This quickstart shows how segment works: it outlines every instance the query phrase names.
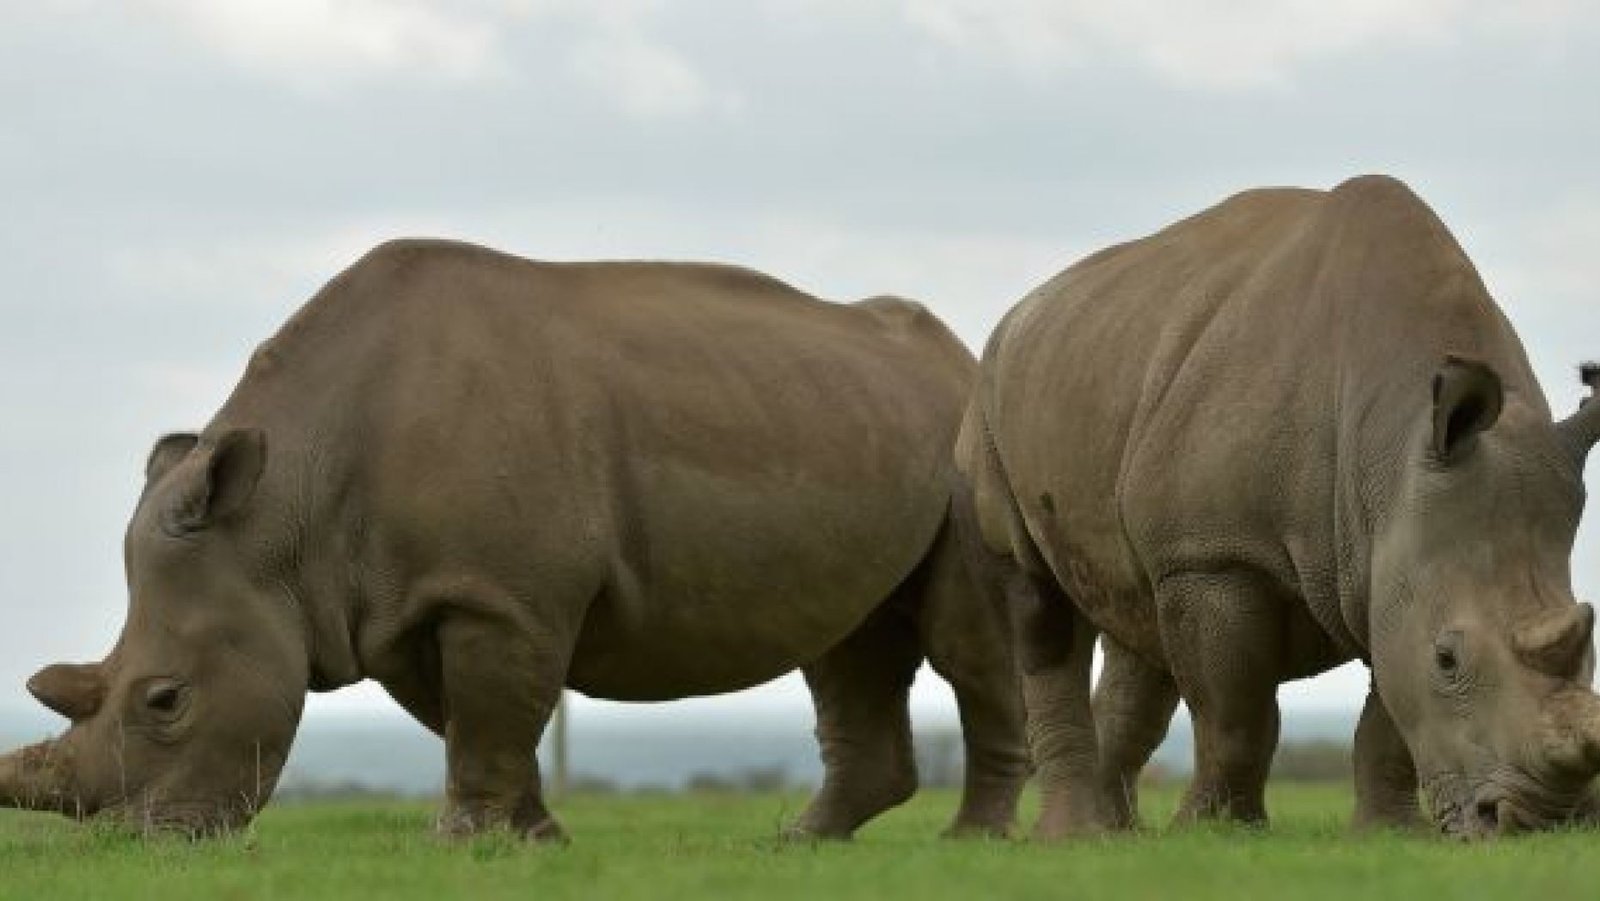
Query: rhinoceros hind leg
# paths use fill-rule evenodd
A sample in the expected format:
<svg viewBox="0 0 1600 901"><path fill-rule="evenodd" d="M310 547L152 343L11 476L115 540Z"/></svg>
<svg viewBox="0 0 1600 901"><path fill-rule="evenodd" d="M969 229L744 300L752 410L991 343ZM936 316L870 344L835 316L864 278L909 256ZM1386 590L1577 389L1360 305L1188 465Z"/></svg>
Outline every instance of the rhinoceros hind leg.
<svg viewBox="0 0 1600 901"><path fill-rule="evenodd" d="M929 661L935 671L950 683L957 700L965 755L964 785L960 807L945 835L949 837L1001 837L1009 835L1014 824L1018 799L1029 773L1023 705L1003 597L969 575L973 562L962 554L953 530L947 528L936 543L926 564L918 620Z"/></svg>
<svg viewBox="0 0 1600 901"><path fill-rule="evenodd" d="M1179 823L1207 820L1229 820L1251 824L1266 824L1265 788L1278 738L1279 720L1276 691L1280 672L1283 599L1273 592L1267 577L1245 568L1190 574L1165 579L1157 591L1158 614L1176 685L1191 709L1195 738L1195 773L1174 820Z"/></svg>
<svg viewBox="0 0 1600 901"><path fill-rule="evenodd" d="M1133 819L1127 809L1098 792L1100 761L1095 722L1091 706L1091 683L1093 652L1098 631L1049 577L1026 573L1019 566L1007 580L1006 589L1015 627L1027 718L1028 744L1037 770L1042 806L1033 833L1036 839L1051 841L1125 828ZM1108 799L1115 805L1108 809L1101 806Z"/></svg>
<svg viewBox="0 0 1600 901"><path fill-rule="evenodd" d="M918 785L908 710L910 684L923 659L911 613L898 595L874 611L865 622L837 646L803 669L816 709L818 739L825 770L824 784L788 831L790 838L849 838L859 826L880 813L909 799Z"/></svg>
<svg viewBox="0 0 1600 901"><path fill-rule="evenodd" d="M1357 728L1354 746L1354 765L1356 804L1352 825L1357 829L1410 829L1422 826L1418 798L1418 780L1412 756L1393 723L1376 690L1371 689L1367 698Z"/></svg>
<svg viewBox="0 0 1600 901"><path fill-rule="evenodd" d="M1108 809L1126 808L1135 823L1138 819L1137 780L1153 753L1165 737L1178 700L1177 686L1165 670L1151 666L1108 636L1101 636L1105 662L1093 698L1094 717L1101 750L1101 781L1102 806Z"/></svg>
<svg viewBox="0 0 1600 901"><path fill-rule="evenodd" d="M554 638L554 633L533 633L507 628L494 619L464 614L447 617L438 628L439 655L447 761L446 803L437 827L442 834L457 836L507 828L535 841L565 841L566 834L544 806L535 751L563 686L571 644Z"/></svg>

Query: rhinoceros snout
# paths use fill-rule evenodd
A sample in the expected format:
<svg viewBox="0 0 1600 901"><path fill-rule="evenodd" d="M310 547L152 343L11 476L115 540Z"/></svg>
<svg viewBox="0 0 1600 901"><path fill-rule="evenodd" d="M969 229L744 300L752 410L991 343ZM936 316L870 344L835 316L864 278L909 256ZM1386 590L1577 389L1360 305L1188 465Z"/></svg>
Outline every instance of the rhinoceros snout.
<svg viewBox="0 0 1600 901"><path fill-rule="evenodd" d="M1521 807L1511 798L1496 790L1488 790L1480 793L1469 807L1471 821L1466 831L1468 835L1479 837L1501 837L1535 829L1542 825L1537 818Z"/></svg>
<svg viewBox="0 0 1600 901"><path fill-rule="evenodd" d="M1496 795L1483 795L1476 799L1444 805L1434 815L1439 832L1446 837L1462 841L1473 841L1497 838L1528 828L1523 817L1509 799Z"/></svg>
<svg viewBox="0 0 1600 901"><path fill-rule="evenodd" d="M1490 839L1556 827L1579 819L1588 793L1580 787L1576 792L1554 787L1523 773L1504 768L1473 788L1465 790L1454 800L1442 800L1435 808L1435 818L1441 832L1449 836L1466 840Z"/></svg>

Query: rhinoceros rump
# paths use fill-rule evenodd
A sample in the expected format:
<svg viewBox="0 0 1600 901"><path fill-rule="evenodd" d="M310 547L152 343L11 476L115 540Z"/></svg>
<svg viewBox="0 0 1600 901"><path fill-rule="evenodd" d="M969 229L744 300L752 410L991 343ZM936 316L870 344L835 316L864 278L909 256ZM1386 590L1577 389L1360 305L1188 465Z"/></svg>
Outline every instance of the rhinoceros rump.
<svg viewBox="0 0 1600 901"><path fill-rule="evenodd" d="M1278 733L1276 686L1357 658L1369 662L1374 681L1356 736L1357 822L1398 825L1416 820L1419 786L1436 825L1469 836L1543 825L1572 816L1600 762L1600 700L1590 691L1592 610L1573 599L1568 561L1583 504L1582 463L1600 432L1600 403L1556 424L1513 331L1444 225L1403 184L1365 176L1330 191L1253 190L1147 238L1091 255L1021 301L991 337L960 441L961 468L974 480L984 544L1009 561L1031 735L1045 796L1037 832L1048 837L1130 824L1132 787L1182 696L1194 716L1197 769L1178 816L1264 820L1263 791ZM1090 654L1098 632L1107 650L1106 668L1090 705Z"/></svg>
<svg viewBox="0 0 1600 901"><path fill-rule="evenodd" d="M87 815L104 810L141 824L204 831L243 823L269 796L298 725L304 694L372 678L445 741L448 775L443 830L460 833L506 824L539 838L560 834L541 801L534 749L563 684L599 697L645 701L741 689L802 666L816 701L827 782L795 826L803 834L843 836L914 789L906 691L924 654L955 686L967 738L968 784L955 831L1005 830L1026 771L1021 706L1000 599L984 600L948 525L955 481L950 451L976 363L947 330L917 305L885 297L852 305L826 304L758 274L728 267L666 264L540 264L457 243L405 241L382 246L334 280L254 355L240 385L202 435L172 435L155 446L125 544L130 606L121 638L103 663L46 667L28 687L73 724L61 738L0 758L0 803Z"/></svg>

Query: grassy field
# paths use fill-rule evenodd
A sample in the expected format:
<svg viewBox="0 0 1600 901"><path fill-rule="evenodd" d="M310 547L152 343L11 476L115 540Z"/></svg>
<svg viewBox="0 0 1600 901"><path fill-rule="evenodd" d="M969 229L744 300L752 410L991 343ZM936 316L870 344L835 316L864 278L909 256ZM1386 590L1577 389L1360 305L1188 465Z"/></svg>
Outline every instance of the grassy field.
<svg viewBox="0 0 1600 901"><path fill-rule="evenodd" d="M852 843L794 846L775 841L779 825L793 815L802 799L792 796L577 797L559 807L575 840L569 847L530 847L501 836L448 845L430 836L431 808L421 804L340 803L273 806L245 834L219 841L141 840L44 816L6 812L0 819L0 897L24 899L107 898L530 898L661 899L707 897L969 899L991 897L1112 898L1494 898L1593 898L1600 895L1600 833L1548 834L1490 845L1455 845L1425 836L1352 836L1343 828L1350 801L1343 787L1278 786L1271 797L1275 826L1268 832L1232 829L1162 831L1051 847L1015 842L951 842L935 838L955 801L948 793L929 793L873 823ZM1171 793L1153 793L1144 806L1151 819L1163 817L1174 801Z"/></svg>

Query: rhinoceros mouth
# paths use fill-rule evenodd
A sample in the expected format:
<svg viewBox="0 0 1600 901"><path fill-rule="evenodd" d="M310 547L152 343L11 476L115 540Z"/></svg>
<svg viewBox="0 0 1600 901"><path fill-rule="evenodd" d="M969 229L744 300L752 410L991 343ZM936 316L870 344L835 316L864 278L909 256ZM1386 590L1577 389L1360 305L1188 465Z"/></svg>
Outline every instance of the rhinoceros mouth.
<svg viewBox="0 0 1600 901"><path fill-rule="evenodd" d="M1570 787L1556 786L1516 767L1504 766L1476 778L1458 773L1446 773L1433 777L1422 787L1425 802L1439 831L1445 836L1461 840L1478 840L1555 827L1576 821L1585 795L1584 786Z"/></svg>

